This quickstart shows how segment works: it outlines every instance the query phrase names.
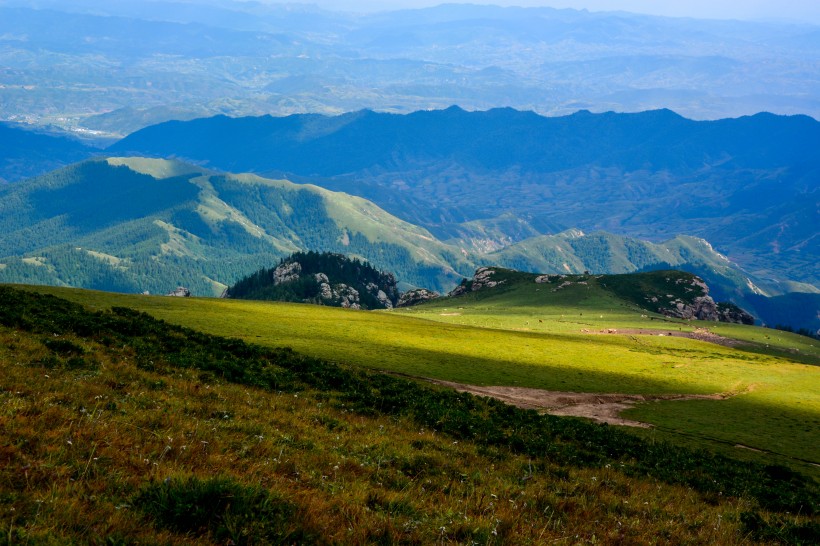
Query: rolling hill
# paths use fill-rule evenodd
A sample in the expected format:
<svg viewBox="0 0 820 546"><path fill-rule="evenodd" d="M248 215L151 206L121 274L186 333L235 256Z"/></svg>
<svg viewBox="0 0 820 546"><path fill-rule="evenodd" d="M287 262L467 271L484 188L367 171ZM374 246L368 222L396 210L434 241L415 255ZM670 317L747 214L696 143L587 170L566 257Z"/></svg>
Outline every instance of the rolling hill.
<svg viewBox="0 0 820 546"><path fill-rule="evenodd" d="M182 163L162 160L112 158L81 163L35 179L1 188L0 212L5 236L0 237L0 256L6 256L0 274L6 281L67 285L127 292L166 293L180 284L201 295L220 295L228 285L261 267L275 265L280 258L300 250L322 250L357 255L400 275L404 283L440 286L455 283L472 268L455 249L435 240L426 230L394 218L366 200L317 188L247 175L220 174Z"/></svg>
<svg viewBox="0 0 820 546"><path fill-rule="evenodd" d="M0 187L0 282L51 284L137 293L167 293L182 285L197 295L219 295L232 283L256 270L275 266L281 258L297 251L326 251L355 256L397 276L401 290L420 286L446 292L481 265L497 265L541 273L621 273L655 269L682 268L703 276L720 299L731 300L772 324L786 324L780 319L788 311L777 304L806 300L804 295L752 301L748 294L782 294L784 288L747 274L701 239L680 236L658 244L599 232L586 234L574 229L555 236L535 236L488 254L454 240L441 241L425 229L392 216L367 200L313 186L263 178L251 174L237 175L216 172L182 162L131 157L92 160L67 167L44 176ZM791 326L816 329L811 315Z"/></svg>
<svg viewBox="0 0 820 546"><path fill-rule="evenodd" d="M426 228L439 237L471 250L494 250L535 234L549 234L576 227L586 232L599 230L659 242L682 234L705 239L759 279L789 281L820 285L820 246L817 239L817 215L820 136L820 122L804 116L783 117L766 114L707 122L691 121L667 110L628 114L578 112L569 116L551 118L509 109L469 112L453 107L446 110L397 115L364 111L332 117L305 115L232 119L222 116L185 122L170 122L140 130L112 146L110 152L184 158L229 171L270 173L365 197L400 218Z"/></svg>

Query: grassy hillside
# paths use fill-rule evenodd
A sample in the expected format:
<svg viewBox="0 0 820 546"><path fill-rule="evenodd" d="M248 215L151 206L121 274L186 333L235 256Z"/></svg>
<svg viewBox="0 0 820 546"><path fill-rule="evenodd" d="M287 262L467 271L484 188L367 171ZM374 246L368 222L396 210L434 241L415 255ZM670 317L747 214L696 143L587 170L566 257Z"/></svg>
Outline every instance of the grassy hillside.
<svg viewBox="0 0 820 546"><path fill-rule="evenodd" d="M679 412L671 438L772 462L793 465L816 475L816 447L820 439L820 402L815 391L819 373L820 351L815 340L778 331L732 325L678 321L647 313L593 286L576 284L555 292L528 281L499 291L478 292L467 296L388 313L356 312L305 305L223 300L140 297L64 289L38 288L99 309L121 306L137 308L159 318L207 332L271 346L286 345L301 353L331 361L472 385L505 385L558 391L655 395L724 393L732 396L727 400L687 402L656 402L640 407L642 421L656 423L652 412ZM704 326L716 333L745 342L732 347L668 335L695 331ZM687 416L690 406L695 415L703 415L703 404L711 415L733 424L722 428ZM764 454L732 447L737 444L761 450ZM664 336L633 333L652 330ZM603 335L612 328L624 333ZM654 429L656 435L665 435L664 430Z"/></svg>
<svg viewBox="0 0 820 546"><path fill-rule="evenodd" d="M818 538L818 485L782 467L745 463L636 438L610 427L545 416L498 403L306 357L288 350L264 348L176 327L124 308L95 313L63 300L0 288L0 364L3 368L0 413L4 429L0 524L5 542L155 543L180 544L219 542L288 544L373 543L541 544L545 542L705 543L738 544L748 541L810 543ZM99 304L106 295L65 291L89 304ZM210 302L164 299L173 307Z"/></svg>
<svg viewBox="0 0 820 546"><path fill-rule="evenodd" d="M528 236L534 232L513 216L473 223L458 238L442 242L425 229L396 218L365 199L312 186L250 175L219 174L180 162L135 157L88 161L33 179L0 188L0 281L89 288L128 293L167 293L181 285L190 289L194 295L217 296L239 279L264 267L272 267L283 257L297 251L331 251L362 258L382 270L394 273L402 289L419 286L446 292L482 263L549 273L615 273L674 267L693 271L703 276L723 299L732 299L769 324L782 323L783 316L793 327L815 329L820 323L814 314L790 315L783 309L793 297L773 300L748 297L750 291L768 295L781 293L784 287L749 276L701 239L681 236L659 244L598 232L586 235L574 229L552 236L536 236L512 245L513 239L505 239L506 248L491 253L507 228ZM814 287L792 283L787 290L818 291ZM811 307L812 298L799 297Z"/></svg>
<svg viewBox="0 0 820 546"><path fill-rule="evenodd" d="M672 319L657 315L616 294L615 280L622 282L630 277L567 276L547 284L535 284L535 275L508 272L492 277L497 281L508 281L493 289L435 301L399 312L439 322L498 330L527 338L537 333L553 338L523 361L566 368L551 376L573 385L567 389L554 380L545 389L585 391L589 387L573 381L573 373L598 372L592 392L689 392L736 393L727 400L655 402L628 411L624 414L657 425L652 435L737 452L736 445L753 447L817 464L817 428L820 424L820 401L814 391L820 378L820 341L775 330L731 324ZM674 293L661 272L634 279L633 284L642 283L641 292ZM730 346L674 336L696 335L704 329L718 336L725 336ZM520 357L521 349L510 339L510 346L501 346L498 351ZM637 376L655 382L648 391L642 390ZM507 375L500 384L511 385L520 378ZM613 373L614 379L601 372Z"/></svg>
<svg viewBox="0 0 820 546"><path fill-rule="evenodd" d="M577 230L568 230L558 234L533 237L487 254L481 258L484 265L505 267L523 271L577 274L587 270L596 273L627 273L666 269L679 269L697 274L707 282L715 299L732 302L753 313L767 325L792 324L796 329L802 327L813 331L820 328L820 318L816 316L820 309L817 304L818 288L804 283L779 283L767 276L761 277L750 274L716 251L708 241L683 234L657 244L603 232L585 234ZM806 310L796 313L794 303ZM784 293L788 296L777 296Z"/></svg>
<svg viewBox="0 0 820 546"><path fill-rule="evenodd" d="M451 285L473 268L453 249L436 240L426 230L401 221L363 199L282 180L270 180L250 175L221 175L179 162L137 158L112 158L81 163L32 180L0 188L0 226L4 234L0 239L0 281L74 286L132 293L167 293L182 284L198 295L219 295L229 284L262 267L275 265L280 258L299 250L333 251L363 257L380 268L400 274L403 283L440 287Z"/></svg>

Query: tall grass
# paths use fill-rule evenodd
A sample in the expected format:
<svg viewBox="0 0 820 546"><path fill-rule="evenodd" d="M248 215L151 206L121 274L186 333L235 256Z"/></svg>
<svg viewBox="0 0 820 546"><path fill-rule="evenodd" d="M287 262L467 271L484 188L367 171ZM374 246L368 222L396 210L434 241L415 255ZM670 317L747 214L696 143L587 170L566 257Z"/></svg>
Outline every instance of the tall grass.
<svg viewBox="0 0 820 546"><path fill-rule="evenodd" d="M641 441L610 428L568 419L548 418L465 395L423 387L404 380L342 367L286 351L274 351L183 329L124 309L94 314L68 302L1 289L0 298L2 377L0 416L7 437L2 446L3 535L7 541L102 543L108 541L187 543L226 539L262 542L288 536L333 543L543 543L547 541L631 543L669 542L740 543L753 534L760 539L809 543L816 538L817 486L786 469L737 463L729 459ZM81 348L84 366L66 365L73 356L53 352L44 342L56 338ZM195 499L217 497L205 514L190 516ZM268 509L280 525L270 529L260 517ZM189 517L198 522L185 528L176 522Z"/></svg>
<svg viewBox="0 0 820 546"><path fill-rule="evenodd" d="M530 387L561 391L651 394L736 394L731 401L668 402L643 405L634 411L640 419L670 431L666 438L676 437L693 446L728 446L720 449L763 462L790 465L818 477L817 467L800 461L816 461L816 447L820 442L820 400L816 387L820 376L810 339L764 329L731 325L704 325L764 348L768 342L774 351L768 354L742 346L726 347L694 340L659 336L585 333L580 330L622 329L634 322L655 327L694 329L697 325L653 321L630 309L619 310L614 299L590 285L576 285L552 294L545 286L529 283L513 289L422 306L403 313L363 313L305 305L216 300L157 298L38 287L38 291L58 294L100 309L121 306L135 307L170 322L271 347L290 346L297 352L324 360L470 384ZM469 325L477 313L500 324L492 327ZM740 444L760 451L732 447ZM794 361L801 354L806 362Z"/></svg>

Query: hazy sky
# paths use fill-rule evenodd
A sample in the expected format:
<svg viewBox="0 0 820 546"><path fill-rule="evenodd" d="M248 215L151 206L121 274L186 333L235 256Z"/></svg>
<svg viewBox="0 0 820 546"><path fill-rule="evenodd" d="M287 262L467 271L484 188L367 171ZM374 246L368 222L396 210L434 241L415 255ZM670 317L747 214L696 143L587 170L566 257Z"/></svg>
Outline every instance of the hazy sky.
<svg viewBox="0 0 820 546"><path fill-rule="evenodd" d="M815 0L621 0L476 0L468 3L457 0L448 3L465 3L528 6L545 6L563 8L587 9L591 11L619 10L660 15L702 18L759 19L787 20L820 24L820 1ZM441 0L285 0L316 4L329 9L340 9L369 11L432 6L448 2ZM275 0L262 0L270 2Z"/></svg>

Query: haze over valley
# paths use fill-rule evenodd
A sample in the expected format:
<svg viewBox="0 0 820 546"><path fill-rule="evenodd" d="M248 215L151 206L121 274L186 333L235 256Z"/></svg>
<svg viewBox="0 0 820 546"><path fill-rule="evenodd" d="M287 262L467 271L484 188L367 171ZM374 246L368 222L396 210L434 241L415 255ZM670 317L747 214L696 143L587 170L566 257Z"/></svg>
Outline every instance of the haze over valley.
<svg viewBox="0 0 820 546"><path fill-rule="evenodd" d="M457 105L467 110L509 107L550 115L571 114L579 110L629 112L668 108L691 119L715 119L762 113L820 115L820 40L817 22L786 23L672 18L616 12L449 4L418 9L362 13L331 11L306 4L253 3L224 0L202 3L191 2L6 0L0 7L0 83L3 95L0 119L72 131L83 137L119 138L150 123L220 114L235 116L268 114L315 113L337 114L365 108L402 113Z"/></svg>

